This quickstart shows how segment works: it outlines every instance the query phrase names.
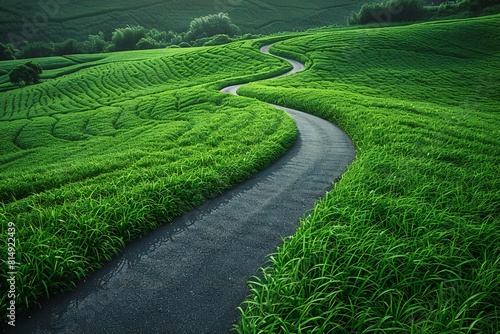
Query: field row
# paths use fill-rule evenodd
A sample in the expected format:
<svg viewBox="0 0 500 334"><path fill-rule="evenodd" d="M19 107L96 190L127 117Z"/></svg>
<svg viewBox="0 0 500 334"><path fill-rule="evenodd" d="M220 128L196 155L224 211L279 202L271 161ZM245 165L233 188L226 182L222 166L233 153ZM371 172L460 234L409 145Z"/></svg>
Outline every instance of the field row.
<svg viewBox="0 0 500 334"><path fill-rule="evenodd" d="M28 87L22 89L5 92L0 100L0 120L30 119L36 117L93 110L101 106L110 106L120 102L131 100L141 96L156 94L166 91L191 86L195 83L208 83L227 79L230 72L238 73L242 76L258 73L265 73L276 69L271 67L280 63L270 60L268 65L264 65L256 71L241 64L251 62L256 52L241 52L228 54L217 49L210 49L205 51L135 62L127 62L108 64L81 70L76 73L65 76L54 82L49 80L39 85Z"/></svg>

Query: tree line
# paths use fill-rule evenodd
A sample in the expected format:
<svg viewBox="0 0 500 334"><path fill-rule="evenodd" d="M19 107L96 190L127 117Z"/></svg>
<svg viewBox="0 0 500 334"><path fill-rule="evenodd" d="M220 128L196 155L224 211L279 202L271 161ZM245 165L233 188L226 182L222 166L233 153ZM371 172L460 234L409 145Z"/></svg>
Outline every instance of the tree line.
<svg viewBox="0 0 500 334"><path fill-rule="evenodd" d="M29 43L25 42L17 51L11 44L0 43L0 60L22 59L77 54L87 54L118 51L153 49L169 47L209 46L223 44L233 41L236 35L240 34L240 28L234 24L227 13L219 13L196 18L191 21L188 31L180 33L172 31L160 31L156 29L147 29L140 25L123 27L115 29L110 40L101 32L95 35L89 35L86 41L79 41L72 39L57 43L51 43L40 41ZM254 37L250 33L238 38L243 39Z"/></svg>
<svg viewBox="0 0 500 334"><path fill-rule="evenodd" d="M489 7L500 5L500 0L424 0L395 0L387 0L380 2L365 3L358 12L352 12L348 18L348 25L357 25L378 23L425 21L431 19L462 13L469 16L481 15L481 11Z"/></svg>

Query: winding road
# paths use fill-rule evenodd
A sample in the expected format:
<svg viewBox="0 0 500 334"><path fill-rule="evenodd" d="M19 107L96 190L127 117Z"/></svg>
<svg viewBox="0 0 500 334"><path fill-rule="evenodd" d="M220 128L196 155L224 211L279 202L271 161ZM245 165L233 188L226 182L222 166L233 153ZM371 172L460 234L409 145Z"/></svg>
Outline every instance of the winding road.
<svg viewBox="0 0 500 334"><path fill-rule="evenodd" d="M150 233L146 236L127 245L124 251L102 269L92 273L86 281L79 283L73 292L58 295L43 303L41 309L33 309L29 314L17 318L15 333L149 333L197 333L228 333L239 317L238 307L249 293L246 283L250 276L257 274L259 268L266 265L266 256L276 251L283 237L293 235L302 216L314 206L316 200L325 195L355 157L355 151L350 139L336 126L317 117L288 108L275 106L288 112L295 120L299 130L299 137L287 154L273 163L270 167L229 191ZM287 59L295 69L283 75L288 75L304 69L301 63ZM231 86L221 91L235 94L239 86ZM268 54L268 45L260 50Z"/></svg>

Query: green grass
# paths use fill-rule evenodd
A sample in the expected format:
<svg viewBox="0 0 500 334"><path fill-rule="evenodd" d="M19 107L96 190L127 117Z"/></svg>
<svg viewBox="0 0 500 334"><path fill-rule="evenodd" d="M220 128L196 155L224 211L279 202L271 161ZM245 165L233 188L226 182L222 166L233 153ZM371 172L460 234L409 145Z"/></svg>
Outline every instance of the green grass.
<svg viewBox="0 0 500 334"><path fill-rule="evenodd" d="M124 62L146 60L166 56L183 55L193 51L197 51L197 48L190 48L186 49L179 48L175 49L161 49L117 52L100 54L80 54L67 56L35 58L6 61L0 61L0 91L5 91L18 88L10 84L8 73L16 67L29 61L33 61L41 65L43 69L41 79L52 79L77 72L82 69L90 68L98 65L111 64L119 62Z"/></svg>
<svg viewBox="0 0 500 334"><path fill-rule="evenodd" d="M129 52L112 54L102 60L81 55L77 59L88 60L88 67L66 75L67 65L58 58L43 60L58 65L41 84L10 90L0 94L0 235L7 235L7 221L16 224L17 255L17 309L22 310L37 304L40 300L70 287L119 252L128 240L135 238L240 182L284 153L297 137L292 117L259 101L219 93L218 89L227 83L237 83L270 76L290 69L287 63L260 54L257 47L242 43L234 43L226 46L190 50L157 50L149 54ZM0 309L6 309L7 297L6 270L1 272ZM0 249L3 266L7 258L7 243L2 243Z"/></svg>
<svg viewBox="0 0 500 334"><path fill-rule="evenodd" d="M310 2L290 0L285 3L281 0L216 0L212 1L190 0L145 0L140 2L119 0L105 1L87 0L84 4L70 1L65 4L61 4L55 14L50 16L48 24L36 29L36 36L24 38L30 40L47 40L56 42L71 38L83 40L90 34L96 34L101 30L111 38L111 33L116 28L140 24L147 28L154 28L179 32L187 31L190 23L196 17L223 12L229 13L235 24L242 28L242 32L265 33L295 30L334 24L345 24L350 11L359 9L364 1L356 0L343 0L339 1L321 0ZM12 32L21 35L24 18L31 23L35 14L47 12L39 5L50 1L34 1L20 2L16 0L4 0L0 6L0 41L8 41L8 33Z"/></svg>
<svg viewBox="0 0 500 334"><path fill-rule="evenodd" d="M253 292L242 306L242 320L236 331L248 333L394 332L413 333L494 333L500 331L500 171L500 117L498 113L500 72L499 15L477 19L437 22L400 27L322 31L280 43L274 51L307 62L309 70L290 77L244 87L240 93L314 113L340 125L356 143L357 158L334 190L318 203L313 213L301 222L300 228L271 258L271 265L249 283ZM216 90L226 84L244 82L283 72L289 67L270 57L261 56L249 42L214 48L159 50L40 59L45 70L41 85L14 89L0 76L0 163L1 234L6 235L7 221L16 222L18 245L18 307L26 309L49 295L67 289L119 251L130 240L228 188L269 163L292 143L296 134L291 118L257 101L220 94ZM14 68L17 62L1 62L0 71ZM79 12L76 4L66 10L68 17ZM7 245L0 245L0 257L7 259ZM2 273L0 285L5 292L7 278ZM8 297L0 295L0 308L4 308ZM265 8L264 2L248 2ZM86 11L80 20L88 20Z"/></svg>
<svg viewBox="0 0 500 334"><path fill-rule="evenodd" d="M324 32L279 43L274 50L288 56L307 60L308 70L287 78L248 85L241 90L241 94L311 112L338 124L352 137L357 149L357 158L342 179L301 223L296 235L288 239L270 259L270 265L250 281L252 293L241 307L242 319L236 331L245 333L500 333L500 169L500 88L500 15L478 19L449 21L388 28Z"/></svg>

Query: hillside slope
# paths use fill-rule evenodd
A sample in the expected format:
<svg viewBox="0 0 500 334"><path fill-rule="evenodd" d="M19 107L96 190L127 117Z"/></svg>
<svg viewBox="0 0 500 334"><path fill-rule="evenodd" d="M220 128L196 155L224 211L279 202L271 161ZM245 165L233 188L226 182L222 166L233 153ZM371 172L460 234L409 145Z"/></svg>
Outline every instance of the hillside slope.
<svg viewBox="0 0 500 334"><path fill-rule="evenodd" d="M244 304L240 333L500 333L500 324L500 141L500 42L499 37L500 15L484 18L426 23L403 27L357 30L338 30L291 39L275 45L282 54L307 61L309 69L292 77L252 84L241 88L240 94L307 111L336 123L353 139L357 149L357 158L343 177L302 223L300 229L271 257L272 265L251 282L253 293Z"/></svg>
<svg viewBox="0 0 500 334"><path fill-rule="evenodd" d="M83 39L90 34L97 34L100 30L109 35L115 28L138 24L146 27L180 32L187 30L191 20L196 17L221 12L228 12L236 25L241 26L242 32L261 33L270 33L280 31L302 29L319 26L345 23L350 11L359 9L363 0L317 0L305 2L297 0L286 1L280 0L217 0L213 1L191 0L145 0L140 2L125 0L116 0L104 1L90 0L83 2L55 1L30 1L4 0L0 5L0 41L9 41L9 33L14 33L29 41L40 40L59 41L70 38Z"/></svg>
<svg viewBox="0 0 500 334"><path fill-rule="evenodd" d="M16 309L20 312L48 296L67 289L119 252L126 241L135 238L240 182L257 171L268 166L273 159L283 154L296 138L296 127L292 119L284 113L257 101L222 94L217 90L226 84L263 78L285 72L289 66L281 61L261 55L256 48L239 42L222 47L156 50L148 52L130 52L114 53L100 60L84 55L72 58L78 61L88 60L84 69L66 65L58 58L53 59L54 67L39 84L0 93L0 234L7 236L8 221L15 226L17 274ZM0 308L4 310L9 302L6 271L0 273ZM5 259L12 253L5 243L0 243L0 256Z"/></svg>

